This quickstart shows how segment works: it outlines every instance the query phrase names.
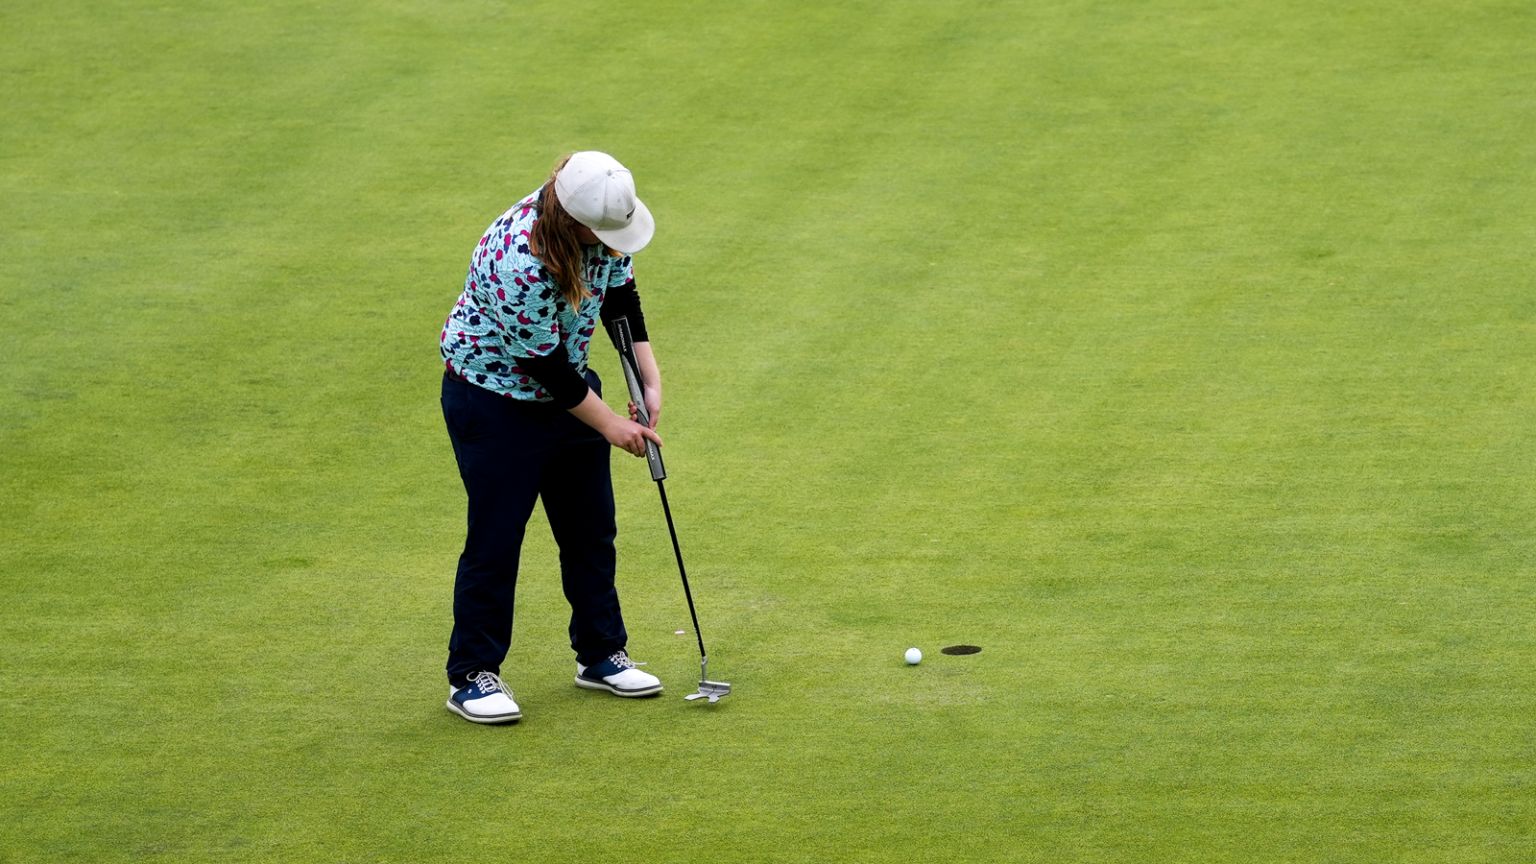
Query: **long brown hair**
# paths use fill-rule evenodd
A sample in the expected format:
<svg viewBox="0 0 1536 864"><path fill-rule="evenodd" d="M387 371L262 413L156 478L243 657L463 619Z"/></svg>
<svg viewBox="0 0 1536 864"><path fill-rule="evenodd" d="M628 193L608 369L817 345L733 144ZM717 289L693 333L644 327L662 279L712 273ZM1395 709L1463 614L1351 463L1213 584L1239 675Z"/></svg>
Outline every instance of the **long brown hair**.
<svg viewBox="0 0 1536 864"><path fill-rule="evenodd" d="M581 224L562 207L555 191L555 177L573 155L568 153L557 161L548 180L541 190L535 206L539 213L530 234L530 249L544 265L561 290L567 303L573 310L579 307L582 301L592 295L582 275L583 252L578 233Z"/></svg>

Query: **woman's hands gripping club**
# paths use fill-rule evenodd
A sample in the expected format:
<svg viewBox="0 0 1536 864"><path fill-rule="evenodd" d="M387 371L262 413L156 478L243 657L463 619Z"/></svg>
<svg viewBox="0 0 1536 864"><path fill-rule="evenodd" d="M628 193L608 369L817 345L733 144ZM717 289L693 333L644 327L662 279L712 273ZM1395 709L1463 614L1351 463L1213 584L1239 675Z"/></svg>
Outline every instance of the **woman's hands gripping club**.
<svg viewBox="0 0 1536 864"><path fill-rule="evenodd" d="M595 392L589 391L584 401L571 410L573 414L600 433L611 445L639 457L647 455L647 443L654 447L662 446L662 439L649 426L634 419L628 419L612 411Z"/></svg>
<svg viewBox="0 0 1536 864"><path fill-rule="evenodd" d="M610 335L619 354L620 364L631 397L628 406L632 422L643 429L643 448L653 480L660 481L667 476L660 454L661 441L654 431L661 408L661 393L659 373L649 343L634 343L626 317L619 317L610 322Z"/></svg>

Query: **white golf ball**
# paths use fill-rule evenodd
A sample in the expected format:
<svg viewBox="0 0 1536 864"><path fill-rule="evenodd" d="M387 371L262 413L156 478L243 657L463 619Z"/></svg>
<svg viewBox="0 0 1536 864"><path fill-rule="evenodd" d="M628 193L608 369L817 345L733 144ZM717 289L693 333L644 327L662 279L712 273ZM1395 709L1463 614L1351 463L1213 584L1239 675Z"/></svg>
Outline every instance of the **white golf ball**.
<svg viewBox="0 0 1536 864"><path fill-rule="evenodd" d="M917 647L911 647L905 653L905 659L908 664L913 665L917 665L922 659L922 653Z"/></svg>

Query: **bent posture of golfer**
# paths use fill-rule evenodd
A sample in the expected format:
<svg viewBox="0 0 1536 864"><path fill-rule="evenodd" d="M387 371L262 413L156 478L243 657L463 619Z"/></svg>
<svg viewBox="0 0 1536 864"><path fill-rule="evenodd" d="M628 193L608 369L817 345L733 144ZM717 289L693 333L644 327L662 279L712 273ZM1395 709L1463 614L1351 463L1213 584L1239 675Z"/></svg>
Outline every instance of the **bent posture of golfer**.
<svg viewBox="0 0 1536 864"><path fill-rule="evenodd" d="M633 278L631 255L646 246L654 232L654 218L637 197L630 172L609 155L587 150L560 160L547 183L497 218L475 247L463 292L448 317L439 342L446 367L440 402L468 501L468 534L457 568L447 670L450 686L448 709L475 723L504 723L521 719L521 711L499 674L510 643L520 547L536 499L540 497L558 546L564 592L571 607L569 634L576 657L576 685L629 698L661 693L661 681L635 667L626 652L627 638L615 584L615 515L609 463L610 445L643 457L646 439L662 443L653 428L661 411L661 385ZM650 428L611 411L601 399L601 381L588 367L589 348L599 324L626 315L632 327Z"/></svg>

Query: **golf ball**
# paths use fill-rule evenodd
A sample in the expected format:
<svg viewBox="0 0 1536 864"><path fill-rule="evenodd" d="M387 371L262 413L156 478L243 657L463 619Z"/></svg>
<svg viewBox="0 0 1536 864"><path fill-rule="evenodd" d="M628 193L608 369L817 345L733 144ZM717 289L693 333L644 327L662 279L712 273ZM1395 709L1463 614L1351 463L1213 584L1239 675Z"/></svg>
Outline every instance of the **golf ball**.
<svg viewBox="0 0 1536 864"><path fill-rule="evenodd" d="M905 659L908 664L915 665L921 661L922 657L922 653L917 647L911 647L905 653Z"/></svg>

